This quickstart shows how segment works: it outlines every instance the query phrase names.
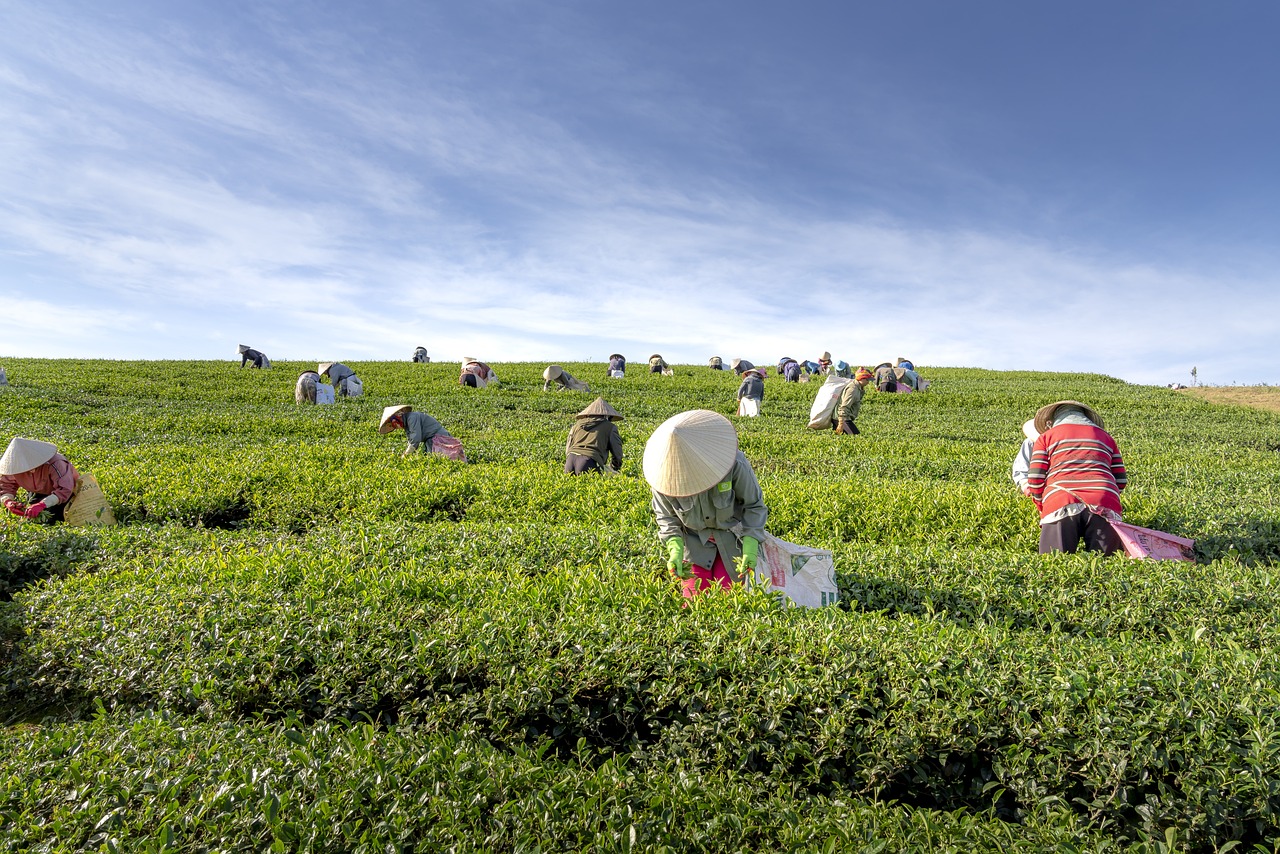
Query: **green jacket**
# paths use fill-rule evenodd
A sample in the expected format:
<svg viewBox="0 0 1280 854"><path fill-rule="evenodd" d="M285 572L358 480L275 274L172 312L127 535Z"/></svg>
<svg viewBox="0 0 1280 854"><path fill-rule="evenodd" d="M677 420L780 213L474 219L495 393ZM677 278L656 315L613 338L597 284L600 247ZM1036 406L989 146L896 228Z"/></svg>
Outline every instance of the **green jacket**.
<svg viewBox="0 0 1280 854"><path fill-rule="evenodd" d="M614 469L620 469L623 461L622 442L619 431L613 421L605 415L577 418L570 431L566 448L566 454L593 458L599 466L606 467L611 456Z"/></svg>
<svg viewBox="0 0 1280 854"><path fill-rule="evenodd" d="M841 392L835 413L835 421L856 421L864 394L862 386L856 381L848 382Z"/></svg>
<svg viewBox="0 0 1280 854"><path fill-rule="evenodd" d="M417 410L408 412L405 416L405 429L408 440L407 453L416 450L422 445L424 452L431 452L434 438L438 436L452 437L436 418Z"/></svg>

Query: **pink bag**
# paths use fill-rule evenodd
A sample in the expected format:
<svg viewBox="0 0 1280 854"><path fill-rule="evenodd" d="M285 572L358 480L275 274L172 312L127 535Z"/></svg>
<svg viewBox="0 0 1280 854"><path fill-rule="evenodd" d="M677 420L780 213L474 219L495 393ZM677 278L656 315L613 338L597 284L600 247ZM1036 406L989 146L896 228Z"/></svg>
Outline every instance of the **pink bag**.
<svg viewBox="0 0 1280 854"><path fill-rule="evenodd" d="M454 461L467 462L464 450L461 441L453 437L436 436L432 441L432 452Z"/></svg>
<svg viewBox="0 0 1280 854"><path fill-rule="evenodd" d="M1137 526L1122 522L1112 521L1111 524L1120 537L1127 555L1134 558L1148 558L1156 560L1177 560L1195 562L1194 541L1164 532Z"/></svg>

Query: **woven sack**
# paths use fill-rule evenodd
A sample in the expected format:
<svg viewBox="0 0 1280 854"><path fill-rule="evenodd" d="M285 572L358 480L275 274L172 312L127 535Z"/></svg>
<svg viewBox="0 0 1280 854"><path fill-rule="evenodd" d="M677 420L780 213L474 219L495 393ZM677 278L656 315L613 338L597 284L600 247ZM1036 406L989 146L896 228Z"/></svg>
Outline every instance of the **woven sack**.
<svg viewBox="0 0 1280 854"><path fill-rule="evenodd" d="M1109 522L1120 537L1128 556L1141 559L1195 561L1194 541L1164 532L1146 528L1119 521Z"/></svg>
<svg viewBox="0 0 1280 854"><path fill-rule="evenodd" d="M796 606L817 608L835 604L839 598L834 569L833 553L828 550L797 545L780 539L767 532L760 544L756 572L757 582L769 584L770 589L781 591L790 602Z"/></svg>
<svg viewBox="0 0 1280 854"><path fill-rule="evenodd" d="M463 462L467 462L462 443L454 437L437 436L432 441L432 452L451 460Z"/></svg>
<svg viewBox="0 0 1280 854"><path fill-rule="evenodd" d="M829 429L832 425L832 417L835 411L840 394L843 390L844 386L853 380L829 375L818 391L811 409L808 427L812 429Z"/></svg>
<svg viewBox="0 0 1280 854"><path fill-rule="evenodd" d="M738 415L744 417L757 417L760 413L760 401L754 398L744 397L739 399Z"/></svg>
<svg viewBox="0 0 1280 854"><path fill-rule="evenodd" d="M117 524L113 512L95 477L90 474L81 474L77 479L73 492L64 511L64 521L70 526L108 526Z"/></svg>

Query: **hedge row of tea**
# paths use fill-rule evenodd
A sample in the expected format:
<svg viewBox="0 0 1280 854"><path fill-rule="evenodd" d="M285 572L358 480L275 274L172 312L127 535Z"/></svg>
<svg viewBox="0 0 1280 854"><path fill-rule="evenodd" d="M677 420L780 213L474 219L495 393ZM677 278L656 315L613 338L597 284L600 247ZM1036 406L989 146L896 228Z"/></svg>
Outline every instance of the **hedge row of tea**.
<svg viewBox="0 0 1280 854"><path fill-rule="evenodd" d="M1275 850L1280 843L1280 572L1280 418L1089 375L925 369L934 386L926 394L868 394L856 439L804 429L815 386L768 380L763 416L738 422L741 444L761 478L775 535L835 551L843 606L823 611L784 610L760 590L704 598L686 609L665 574L639 463L645 437L667 416L691 407L733 412L736 379L701 367L608 380L601 365L565 364L620 409L627 459L621 476L569 478L561 473L567 427L591 395L541 392L540 365L496 365L500 388L460 389L454 365L356 364L369 396L328 407L295 407L291 389L301 364L241 372L236 364L6 360L12 386L0 394L0 434L48 439L103 483L123 524L103 531L0 522L0 654L4 658L0 833L12 850L354 850ZM1129 467L1128 519L1198 539L1197 565L1035 554L1036 514L1007 480L1023 422L1038 406L1059 398L1081 398L1102 411ZM469 466L425 456L401 460L402 434L376 435L377 414L389 403L409 403L438 417L467 447Z"/></svg>

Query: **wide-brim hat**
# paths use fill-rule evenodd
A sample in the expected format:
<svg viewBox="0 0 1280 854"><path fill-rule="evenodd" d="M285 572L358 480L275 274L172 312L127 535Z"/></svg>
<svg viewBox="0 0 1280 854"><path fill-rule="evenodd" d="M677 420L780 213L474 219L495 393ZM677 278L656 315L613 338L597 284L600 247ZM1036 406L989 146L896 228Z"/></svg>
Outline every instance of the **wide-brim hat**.
<svg viewBox="0 0 1280 854"><path fill-rule="evenodd" d="M600 416L606 417L614 421L623 420L623 416L619 413L601 397L599 397L576 415L575 418L580 418Z"/></svg>
<svg viewBox="0 0 1280 854"><path fill-rule="evenodd" d="M873 370L877 371L883 368L890 368L894 367L888 361L877 364Z"/></svg>
<svg viewBox="0 0 1280 854"><path fill-rule="evenodd" d="M734 358L731 362L731 367L734 371L738 371L745 363L749 368L754 366L751 363L741 358Z"/></svg>
<svg viewBox="0 0 1280 854"><path fill-rule="evenodd" d="M564 372L560 366L556 365L549 365L544 371L542 375L545 381L552 381L558 379Z"/></svg>
<svg viewBox="0 0 1280 854"><path fill-rule="evenodd" d="M650 360L656 359L660 359L662 358L660 354L654 353L656 354L651 355Z"/></svg>
<svg viewBox="0 0 1280 854"><path fill-rule="evenodd" d="M906 369L901 367L894 367L893 370L895 376L897 380L904 380L906 377Z"/></svg>
<svg viewBox="0 0 1280 854"><path fill-rule="evenodd" d="M15 437L10 442L4 453L0 458L0 475L14 475L28 472L49 461L57 452L56 446L51 443L19 437Z"/></svg>
<svg viewBox="0 0 1280 854"><path fill-rule="evenodd" d="M388 426L389 420L396 415L409 412L413 408L409 405L392 405L384 408L379 424L378 431L379 434L386 434L392 432L392 428Z"/></svg>
<svg viewBox="0 0 1280 854"><path fill-rule="evenodd" d="M753 374L759 377L763 378L764 375L760 369L754 368L750 368L743 372L742 375L745 378L749 374Z"/></svg>
<svg viewBox="0 0 1280 854"><path fill-rule="evenodd" d="M317 373L323 375L336 363L330 362L324 362L322 363L318 363L317 368Z"/></svg>
<svg viewBox="0 0 1280 854"><path fill-rule="evenodd" d="M471 363L478 361L475 357L469 356L464 356L462 360L462 365L464 366Z"/></svg>
<svg viewBox="0 0 1280 854"><path fill-rule="evenodd" d="M625 359L625 357L618 353L614 353L609 356L609 360L616 359Z"/></svg>
<svg viewBox="0 0 1280 854"><path fill-rule="evenodd" d="M642 467L645 479L654 490L663 495L674 497L686 497L705 491L721 481L732 469L738 450L737 434L731 422L724 416L708 410L692 410L675 415L659 425L646 443Z"/></svg>
<svg viewBox="0 0 1280 854"><path fill-rule="evenodd" d="M717 356L712 356L709 360L709 364L719 364L723 361L721 357Z"/></svg>
<svg viewBox="0 0 1280 854"><path fill-rule="evenodd" d="M1081 409L1089 420L1099 427L1105 429L1103 421L1095 410L1083 403L1072 400L1065 400L1052 403L1043 407L1036 412L1034 419L1034 426L1042 434L1052 427L1053 416L1060 407L1071 406Z"/></svg>
<svg viewBox="0 0 1280 854"><path fill-rule="evenodd" d="M905 366L911 369L915 368L914 367L914 363L910 360L903 357L897 357L895 364L897 366Z"/></svg>
<svg viewBox="0 0 1280 854"><path fill-rule="evenodd" d="M242 345L238 345L238 352L243 353L250 349L250 347L246 345L240 344Z"/></svg>
<svg viewBox="0 0 1280 854"><path fill-rule="evenodd" d="M1033 441L1040 435L1040 431L1037 430L1034 418L1027 420L1022 426L1022 430L1026 438Z"/></svg>
<svg viewBox="0 0 1280 854"><path fill-rule="evenodd" d="M832 359L831 353L828 351L824 351L819 359L822 361L830 362Z"/></svg>

